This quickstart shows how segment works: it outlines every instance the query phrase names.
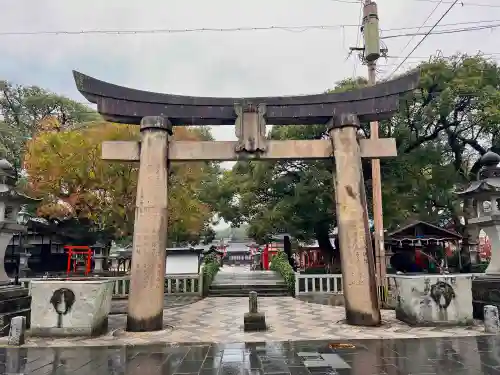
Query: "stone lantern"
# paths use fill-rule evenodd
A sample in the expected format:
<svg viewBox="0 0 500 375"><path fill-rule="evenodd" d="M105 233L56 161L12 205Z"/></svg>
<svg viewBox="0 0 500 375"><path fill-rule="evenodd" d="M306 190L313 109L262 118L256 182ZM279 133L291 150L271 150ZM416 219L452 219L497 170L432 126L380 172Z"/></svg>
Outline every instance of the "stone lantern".
<svg viewBox="0 0 500 375"><path fill-rule="evenodd" d="M482 229L489 238L491 245L491 259L484 275L473 278L472 285L474 319L483 319L483 307L486 305L494 305L500 307L500 296L498 296L498 289L500 289L500 165L500 155L489 150L480 160L482 167L479 173L478 180L471 182L467 188L457 195L461 197L473 199L476 212L476 216L468 220L468 225L476 225L478 229Z"/></svg>
<svg viewBox="0 0 500 375"><path fill-rule="evenodd" d="M94 269L94 273L99 273L103 272L103 262L106 258L103 253L105 246L99 242L96 242L95 244L90 247L93 251Z"/></svg>
<svg viewBox="0 0 500 375"><path fill-rule="evenodd" d="M480 160L482 167L479 173L478 180L471 182L465 190L457 194L460 197L473 199L476 212L476 216L468 220L468 225L474 225L483 230L489 238L492 247L491 260L484 274L500 276L500 168L498 165L500 162L500 156L494 152L488 151Z"/></svg>
<svg viewBox="0 0 500 375"><path fill-rule="evenodd" d="M20 221L19 218L23 206L31 203L40 202L41 200L28 197L16 191L15 186L17 182L17 175L15 170L11 164L5 159L1 159L0 162L0 285L5 285L10 283L10 279L7 274L4 267L5 253L15 234L21 234L27 231L26 223Z"/></svg>
<svg viewBox="0 0 500 375"><path fill-rule="evenodd" d="M19 221L19 214L22 206L30 203L39 202L40 200L28 197L21 194L14 189L17 182L17 175L15 170L11 164L5 159L1 159L0 162L0 335L5 335L9 332L10 320L16 316L23 316L27 317L27 327L30 323L29 317L30 311L31 298L28 294L28 289L18 285L12 285L11 281L5 270L4 264L6 251L15 234L21 234L27 232L27 227ZM26 264L18 265L18 272L27 268L27 258L25 256Z"/></svg>

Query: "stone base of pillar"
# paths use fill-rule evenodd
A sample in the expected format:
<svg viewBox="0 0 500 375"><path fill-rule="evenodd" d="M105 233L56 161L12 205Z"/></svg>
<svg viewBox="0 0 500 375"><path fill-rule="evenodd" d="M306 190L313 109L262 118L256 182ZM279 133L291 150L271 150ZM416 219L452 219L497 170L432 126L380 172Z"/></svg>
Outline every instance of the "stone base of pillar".
<svg viewBox="0 0 500 375"><path fill-rule="evenodd" d="M266 331L267 327L265 318L265 314L258 312L253 313L249 312L244 314L244 332L253 332Z"/></svg>
<svg viewBox="0 0 500 375"><path fill-rule="evenodd" d="M151 318L145 319L138 319L133 317L129 315L127 317L127 321L126 330L130 332L145 332L158 331L163 329L163 311L159 314Z"/></svg>

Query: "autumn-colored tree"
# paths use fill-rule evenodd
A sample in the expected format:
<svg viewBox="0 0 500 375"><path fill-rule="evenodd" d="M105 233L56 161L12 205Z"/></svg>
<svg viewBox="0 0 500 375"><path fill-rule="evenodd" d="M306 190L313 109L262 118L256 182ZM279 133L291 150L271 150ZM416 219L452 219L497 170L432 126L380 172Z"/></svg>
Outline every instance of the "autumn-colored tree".
<svg viewBox="0 0 500 375"><path fill-rule="evenodd" d="M56 125L60 130L73 128L76 124L80 124L90 121L96 121L101 118L99 114L86 105L48 91L36 86L30 86L16 85L9 82L0 80L0 157L8 160L18 169L21 165L27 141L43 128L52 128Z"/></svg>
<svg viewBox="0 0 500 375"><path fill-rule="evenodd" d="M120 140L139 140L139 126L123 125L104 122L93 122L76 130L64 131L50 123L28 143L24 161L29 188L34 195L45 198L38 211L39 216L89 218L102 229L114 228L117 238L130 237L133 230L138 164L106 161L101 160L101 145L103 141ZM169 240L179 242L195 242L212 218L212 210L199 199L199 192L206 180L211 178L215 171L213 165L206 163L178 163L172 165L169 186ZM209 135L206 129L176 127L174 131L174 139L185 140L195 140L206 139Z"/></svg>

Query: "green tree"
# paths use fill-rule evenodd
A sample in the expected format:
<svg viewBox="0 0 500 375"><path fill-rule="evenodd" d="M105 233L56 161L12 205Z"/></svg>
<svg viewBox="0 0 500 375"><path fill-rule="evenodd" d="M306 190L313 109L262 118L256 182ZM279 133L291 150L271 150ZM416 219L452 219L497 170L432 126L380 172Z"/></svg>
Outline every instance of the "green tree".
<svg viewBox="0 0 500 375"><path fill-rule="evenodd" d="M462 250L465 255L477 243L478 231L474 227L467 225L468 219L474 215L471 200L459 201L454 193L475 178L480 167L479 158L490 148L499 151L500 90L499 92L500 71L496 62L480 56L457 55L449 59L438 57L421 65L422 74L421 89L408 96L397 115L384 126L384 135L395 137L398 143L399 158L386 161L385 202L391 203L391 197L406 201L400 207L405 217L418 218L444 225L449 225L462 234L464 238ZM393 216L396 211L384 206L384 211ZM408 190L410 180L413 188ZM394 173L402 175L394 178Z"/></svg>
<svg viewBox="0 0 500 375"><path fill-rule="evenodd" d="M464 252L478 235L470 226L461 224L460 217L470 218L470 202L460 202L454 192L475 177L479 168L478 159L490 147L499 147L500 72L496 63L481 56L458 55L448 59L437 57L420 65L421 75L420 89L407 95L401 102L400 110L391 120L380 123L380 137L395 137L399 156L382 160L382 172L385 227L391 228L411 219L420 219L443 225L452 224L455 229L464 235ZM265 241L269 235L284 229L300 240L315 239L332 255L328 234L336 225L332 175L333 163L328 160L309 162L240 162L221 179L218 203L220 214L234 225L246 222L250 223L249 234L257 240ZM269 135L269 139L319 139L326 136L326 125L309 126L275 126ZM367 81L360 79L340 81L334 91L345 90L365 85ZM371 169L368 161L364 160L363 167L367 191L368 205L371 209ZM369 137L369 124L362 124L362 135Z"/></svg>
<svg viewBox="0 0 500 375"><path fill-rule="evenodd" d="M57 123L63 130L84 122L99 120L100 116L88 106L77 102L63 96L52 93L36 86L29 86L15 85L0 79L0 157L9 160L17 169L21 168L26 142L37 134L46 123Z"/></svg>

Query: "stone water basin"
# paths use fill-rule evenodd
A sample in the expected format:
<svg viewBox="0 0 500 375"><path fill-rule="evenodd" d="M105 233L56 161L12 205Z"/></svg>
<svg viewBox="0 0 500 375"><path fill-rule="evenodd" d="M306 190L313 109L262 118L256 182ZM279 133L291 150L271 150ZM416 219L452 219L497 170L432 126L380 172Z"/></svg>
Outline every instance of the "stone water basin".
<svg viewBox="0 0 500 375"><path fill-rule="evenodd" d="M430 325L434 326L445 325L473 325L472 300L472 274L405 274L403 275L391 275L390 281L394 289L396 318L410 325L421 326Z"/></svg>
<svg viewBox="0 0 500 375"><path fill-rule="evenodd" d="M108 317L110 312L114 281L109 279L89 278L69 278L63 279L32 280L30 284L30 293L32 298L31 307L31 328L30 335L35 336L96 336L107 332L108 324Z"/></svg>

